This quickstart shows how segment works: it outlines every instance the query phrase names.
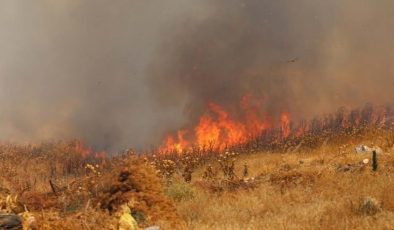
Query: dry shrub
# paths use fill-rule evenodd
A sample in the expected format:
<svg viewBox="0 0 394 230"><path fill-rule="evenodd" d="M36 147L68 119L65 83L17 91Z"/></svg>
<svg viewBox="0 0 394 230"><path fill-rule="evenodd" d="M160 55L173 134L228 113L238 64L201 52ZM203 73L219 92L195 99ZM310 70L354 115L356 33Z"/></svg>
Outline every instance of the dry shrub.
<svg viewBox="0 0 394 230"><path fill-rule="evenodd" d="M233 191L242 190L246 190L255 189L261 182L262 176L252 177L248 177L248 169L246 164L242 165L243 169L240 174L237 175L237 157L240 155L237 153L224 152L224 154L220 154L215 158L211 160L218 165L216 171L210 162L203 172L202 176L202 180L197 181L195 184L204 190L215 193L229 192Z"/></svg>
<svg viewBox="0 0 394 230"><path fill-rule="evenodd" d="M269 180L272 185L275 185L280 187L281 191L285 189L292 188L297 186L310 187L314 185L318 174L317 172L310 172L306 171L302 172L296 171L280 171L280 172L272 174L271 175Z"/></svg>
<svg viewBox="0 0 394 230"><path fill-rule="evenodd" d="M92 160L89 156L83 155L85 150L81 147L81 143L76 141L62 142L44 143L35 145L26 145L6 144L0 145L0 174L1 182L0 187L3 186L15 193L19 194L25 191L33 191L42 192L49 187L48 181L51 179L65 181L73 177L79 177L85 175L85 170L84 166Z"/></svg>
<svg viewBox="0 0 394 230"><path fill-rule="evenodd" d="M98 197L97 201L101 208L109 210L111 212L116 212L122 204L128 204L134 213L139 213L149 223L156 223L158 220L171 222L175 226L180 226L179 218L176 213L176 209L170 200L165 196L161 180L157 177L153 168L145 164L143 160L136 157L132 157L123 162L122 165L121 170L116 170L112 173L107 175L103 178L103 181L107 181L107 189L103 190Z"/></svg>
<svg viewBox="0 0 394 230"><path fill-rule="evenodd" d="M261 183L260 178L245 178L243 179L231 179L233 180L226 179L204 180L197 181L195 184L200 188L211 193L215 193L232 192L240 190L251 190L257 188L260 183Z"/></svg>
<svg viewBox="0 0 394 230"><path fill-rule="evenodd" d="M155 170L142 159L132 155L122 155L112 159L98 158L86 154L91 153L88 149L84 149L79 142L60 142L56 143L24 146L20 145L0 145L0 187L6 187L1 189L0 194L17 196L21 207L25 206L36 218L39 229L117 229L118 210L121 205L127 204L132 208L132 213L142 226L158 223L175 228L181 225L174 206L169 198L165 195L161 179L156 174ZM0 198L0 208L2 208L2 202Z"/></svg>
<svg viewBox="0 0 394 230"><path fill-rule="evenodd" d="M367 215L372 216L382 211L382 206L381 202L376 199L372 197L364 197L359 199L358 205L357 212L363 215Z"/></svg>
<svg viewBox="0 0 394 230"><path fill-rule="evenodd" d="M56 196L52 193L42 193L31 191L33 192L27 192L25 193L19 198L22 203L27 206L29 210L34 211L38 211L48 209L56 209L61 210L62 208L59 203L59 197Z"/></svg>
<svg viewBox="0 0 394 230"><path fill-rule="evenodd" d="M166 186L165 189L165 193L172 199L177 202L186 201L194 198L196 192L194 187L189 183L183 181L179 179L176 180L168 181Z"/></svg>

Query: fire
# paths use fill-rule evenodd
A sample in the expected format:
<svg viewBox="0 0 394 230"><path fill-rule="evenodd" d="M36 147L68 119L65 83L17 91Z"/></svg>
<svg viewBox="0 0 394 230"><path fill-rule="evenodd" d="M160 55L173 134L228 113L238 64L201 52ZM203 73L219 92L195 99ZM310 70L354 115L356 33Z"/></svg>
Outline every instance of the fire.
<svg viewBox="0 0 394 230"><path fill-rule="evenodd" d="M261 110L262 105L262 101L257 101L254 106L253 104L252 106L252 97L251 95L247 95L242 98L241 103L241 107L245 115L245 119L244 119L248 128L248 130L252 136L256 136L260 134L261 132L270 128L270 124L267 120L267 116L259 116L258 111Z"/></svg>
<svg viewBox="0 0 394 230"><path fill-rule="evenodd" d="M219 142L220 134L221 134L221 130L218 125L209 115L205 114L200 119L199 123L195 129L196 137L196 141L198 146L209 146Z"/></svg>
<svg viewBox="0 0 394 230"><path fill-rule="evenodd" d="M161 149L160 147L160 152L171 151L175 151L179 153L183 151L187 147L189 143L188 142L185 138L185 136L187 132L187 130L179 130L177 133L177 135L175 139L172 135L168 135L166 139L165 144Z"/></svg>
<svg viewBox="0 0 394 230"><path fill-rule="evenodd" d="M290 115L287 113L285 112L281 114L281 133L283 138L285 138L289 137L291 129L290 131Z"/></svg>
<svg viewBox="0 0 394 230"><path fill-rule="evenodd" d="M107 157L107 153L104 151L96 151L98 152L93 151L91 147L86 147L83 141L79 140L76 140L72 142L71 150L76 153L83 157L85 159L90 157L99 158L103 159Z"/></svg>
<svg viewBox="0 0 394 230"><path fill-rule="evenodd" d="M84 158L86 158L92 154L92 149L88 147L85 147L84 143L82 141L78 140L76 141L75 142L73 148L74 151L79 154Z"/></svg>
<svg viewBox="0 0 394 230"><path fill-rule="evenodd" d="M212 147L222 149L244 143L253 138L274 127L267 115L261 113L261 109L262 105L261 101L254 101L250 95L246 95L241 100L240 105L241 113L237 116L226 111L224 107L212 102L208 103L207 110L200 118L194 128L190 129L185 129L178 131L176 135L168 135L163 145L158 149L162 154L175 152L179 154L192 147L204 148L208 148ZM283 138L287 138L290 134L290 117L289 113L283 113L280 118L280 124L281 134Z"/></svg>
<svg viewBox="0 0 394 230"><path fill-rule="evenodd" d="M223 108L218 105L213 103L209 103L209 109L217 116L217 120L215 126L219 127L220 130L219 143L216 144L220 145L222 144L233 145L242 142L242 141L246 134L246 129L245 125L230 118L228 114Z"/></svg>
<svg viewBox="0 0 394 230"><path fill-rule="evenodd" d="M262 101L256 100L249 95L245 95L240 102L239 109L235 114L228 111L221 105L211 102L207 104L207 110L203 113L194 127L178 131L175 135L168 135L164 143L158 151L162 154L171 154L176 153L181 154L192 148L196 148L206 150L212 149L221 151L228 148L237 147L250 143L255 140L266 143L289 140L293 138L301 138L305 135L318 135L323 133L340 132L363 128L374 127L392 127L394 124L394 106L373 106L368 103L365 107L351 110L345 107L341 107L336 113L332 114L319 115L309 121L301 120L293 121L291 115L288 111L284 111L275 117L271 117L263 113Z"/></svg>

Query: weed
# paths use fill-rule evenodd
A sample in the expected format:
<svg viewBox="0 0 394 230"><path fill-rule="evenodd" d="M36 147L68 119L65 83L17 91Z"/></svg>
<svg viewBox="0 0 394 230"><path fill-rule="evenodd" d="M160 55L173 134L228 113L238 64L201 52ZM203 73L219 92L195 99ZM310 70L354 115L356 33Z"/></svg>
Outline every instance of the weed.
<svg viewBox="0 0 394 230"><path fill-rule="evenodd" d="M196 192L194 188L188 183L177 180L169 183L167 185L165 189L166 194L172 199L178 202L189 200L194 198Z"/></svg>

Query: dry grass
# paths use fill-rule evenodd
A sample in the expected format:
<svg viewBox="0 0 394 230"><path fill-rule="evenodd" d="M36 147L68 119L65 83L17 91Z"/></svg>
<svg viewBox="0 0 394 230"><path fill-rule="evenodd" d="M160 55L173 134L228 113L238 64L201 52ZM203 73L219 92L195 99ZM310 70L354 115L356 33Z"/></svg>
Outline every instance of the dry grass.
<svg viewBox="0 0 394 230"><path fill-rule="evenodd" d="M394 180L391 175L394 171L393 132L389 130L366 130L362 133L347 135L339 134L312 138L308 137L296 146L286 143L281 148L274 148L270 151L249 154L225 153L216 156L188 155L177 157L148 156L138 157L131 152L113 159L86 157L83 150L75 143L56 143L33 146L0 145L0 208L12 212L26 214L24 205L35 218L35 229L118 229L119 211L120 205L128 204L141 227L157 224L164 229L392 229L394 222ZM370 154L363 155L354 153L354 147L359 143L382 146L384 153L378 155L379 166L377 172L372 171L371 161L367 164L361 163L365 158L372 159ZM19 196L11 202L6 198Z"/></svg>
<svg viewBox="0 0 394 230"><path fill-rule="evenodd" d="M236 175L242 175L243 165L248 165L249 176L258 180L258 186L251 189L222 190L216 193L208 192L204 178L204 167L196 171L195 180L189 185L197 190L194 198L177 203L178 213L186 223L187 229L392 229L394 225L394 179L391 175L394 169L394 155L389 147L384 153L378 156L379 168L378 172L372 172L371 163L365 164L361 163L364 158L371 160L371 155L359 155L354 152L355 143L379 143L383 139L384 134L368 133L361 138L347 139L348 145L343 145L343 141L334 141L330 144L325 144L312 151L296 153L282 152L273 153L269 152L250 155L241 155L236 161ZM376 200L377 206L372 207L364 204L369 197ZM221 174L219 164L212 163L213 170ZM220 178L225 179L224 172ZM214 183L218 184L219 178Z"/></svg>
<svg viewBox="0 0 394 230"><path fill-rule="evenodd" d="M35 220L31 229L118 229L118 222L122 205L128 205L141 227L159 223L165 226L183 226L170 199L165 195L162 180L156 176L154 168L146 164L144 160L131 153L111 159L83 155L86 151L76 142L65 143L40 144L36 146L2 145L0 150L0 210L23 215L32 215Z"/></svg>
<svg viewBox="0 0 394 230"><path fill-rule="evenodd" d="M255 155L241 160L249 162L252 171L257 176L263 173L264 179L258 187L252 190L243 190L213 194L200 189L194 199L178 203L177 207L180 214L187 224L187 229L392 229L394 222L394 194L390 191L394 190L394 180L390 174L392 170L390 165L393 159L391 155L380 156L381 171L372 173L369 165L357 172L338 172L335 164L345 164L351 160L358 161L353 153L348 153L328 164L321 163L322 158L328 162L330 155L326 153L323 158L320 151L303 156L294 156L290 154L282 154L277 156L261 155ZM361 199L365 197L373 197L383 204L383 209L375 215L367 215L360 208ZM309 163L299 164L300 159ZM264 164L264 167L259 167L259 164Z"/></svg>

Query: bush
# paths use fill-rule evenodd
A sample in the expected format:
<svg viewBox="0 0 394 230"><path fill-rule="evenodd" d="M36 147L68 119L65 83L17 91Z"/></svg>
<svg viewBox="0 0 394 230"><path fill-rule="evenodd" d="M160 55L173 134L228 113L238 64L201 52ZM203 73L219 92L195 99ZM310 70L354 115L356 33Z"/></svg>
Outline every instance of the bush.
<svg viewBox="0 0 394 230"><path fill-rule="evenodd" d="M365 197L361 199L359 203L359 208L358 210L361 214L366 215L370 215L370 216L374 215L382 210L382 206L380 202L374 198L370 197Z"/></svg>
<svg viewBox="0 0 394 230"><path fill-rule="evenodd" d="M192 199L195 197L195 193L196 193L195 189L188 183L187 183L180 180L179 181L175 181L171 182L168 183L165 189L166 194L172 199L178 202Z"/></svg>

